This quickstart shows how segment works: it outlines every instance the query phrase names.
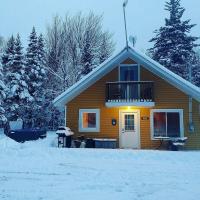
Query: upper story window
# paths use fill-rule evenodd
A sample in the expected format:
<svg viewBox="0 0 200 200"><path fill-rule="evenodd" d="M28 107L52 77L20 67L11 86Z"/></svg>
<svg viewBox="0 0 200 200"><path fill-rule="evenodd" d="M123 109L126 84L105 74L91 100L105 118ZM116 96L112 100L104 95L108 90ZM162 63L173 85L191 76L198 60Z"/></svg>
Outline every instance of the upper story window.
<svg viewBox="0 0 200 200"><path fill-rule="evenodd" d="M125 64L123 65L124 64L120 65L119 70L119 77L120 81L138 81L140 80L139 73L139 68L137 64Z"/></svg>

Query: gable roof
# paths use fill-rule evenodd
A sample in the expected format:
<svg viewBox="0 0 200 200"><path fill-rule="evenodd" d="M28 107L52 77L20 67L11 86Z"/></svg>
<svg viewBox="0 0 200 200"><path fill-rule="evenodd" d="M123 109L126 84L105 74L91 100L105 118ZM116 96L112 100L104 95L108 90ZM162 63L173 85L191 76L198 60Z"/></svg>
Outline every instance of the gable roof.
<svg viewBox="0 0 200 200"><path fill-rule="evenodd" d="M115 55L111 57L97 67L68 89L60 95L54 99L53 104L58 107L63 106L81 93L100 79L105 75L111 71L120 63L129 58L133 60L144 67L145 68L166 81L186 94L190 96L200 102L200 88L187 81L181 77L177 75L149 57L135 49L128 47L129 48L125 48L121 51Z"/></svg>

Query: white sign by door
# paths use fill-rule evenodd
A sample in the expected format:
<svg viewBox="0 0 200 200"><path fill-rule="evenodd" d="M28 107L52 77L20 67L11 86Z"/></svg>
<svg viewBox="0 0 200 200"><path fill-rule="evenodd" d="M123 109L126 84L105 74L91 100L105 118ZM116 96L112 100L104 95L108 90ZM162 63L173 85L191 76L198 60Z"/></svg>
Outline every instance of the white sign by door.
<svg viewBox="0 0 200 200"><path fill-rule="evenodd" d="M120 131L119 129L120 148L127 148L136 149L140 148L140 143L139 122L139 111L121 111L120 114Z"/></svg>

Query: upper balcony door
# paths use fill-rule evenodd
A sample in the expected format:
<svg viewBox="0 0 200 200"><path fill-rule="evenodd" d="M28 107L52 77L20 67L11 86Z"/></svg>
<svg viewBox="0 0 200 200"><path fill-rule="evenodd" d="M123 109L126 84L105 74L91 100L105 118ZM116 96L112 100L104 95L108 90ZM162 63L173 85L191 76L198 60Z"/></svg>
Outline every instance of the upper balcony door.
<svg viewBox="0 0 200 200"><path fill-rule="evenodd" d="M138 81L140 80L140 76L139 67L137 64L123 64L119 66L119 81L126 82L134 81ZM125 87L120 89L122 89L122 95L124 98L125 99L138 99L139 93L139 85L137 84L128 84L123 86Z"/></svg>
<svg viewBox="0 0 200 200"><path fill-rule="evenodd" d="M121 64L119 67L119 81L138 81L140 80L139 73L139 66L136 64Z"/></svg>

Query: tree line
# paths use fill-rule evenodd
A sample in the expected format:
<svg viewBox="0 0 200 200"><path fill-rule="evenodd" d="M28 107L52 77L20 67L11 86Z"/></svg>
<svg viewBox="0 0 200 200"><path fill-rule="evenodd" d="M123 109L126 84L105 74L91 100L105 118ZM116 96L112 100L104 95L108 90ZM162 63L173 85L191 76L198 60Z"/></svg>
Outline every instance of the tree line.
<svg viewBox="0 0 200 200"><path fill-rule="evenodd" d="M110 32L103 30L102 21L102 16L95 15L92 13L85 15L79 13L74 16L67 15L63 18L56 16L53 18L52 23L48 27L45 36L37 34L34 26L29 36L28 45L25 51L18 33L16 37L12 36L5 42L0 37L0 44L4 44L0 51L1 56L0 77L0 120L1 124L5 124L6 122L15 120L22 119L24 123L24 127L38 127L43 126L51 128L56 128L64 119L63 113L56 109L52 104L53 99L88 73L101 63L105 61L112 53L114 49L114 44L112 40L112 35Z"/></svg>

